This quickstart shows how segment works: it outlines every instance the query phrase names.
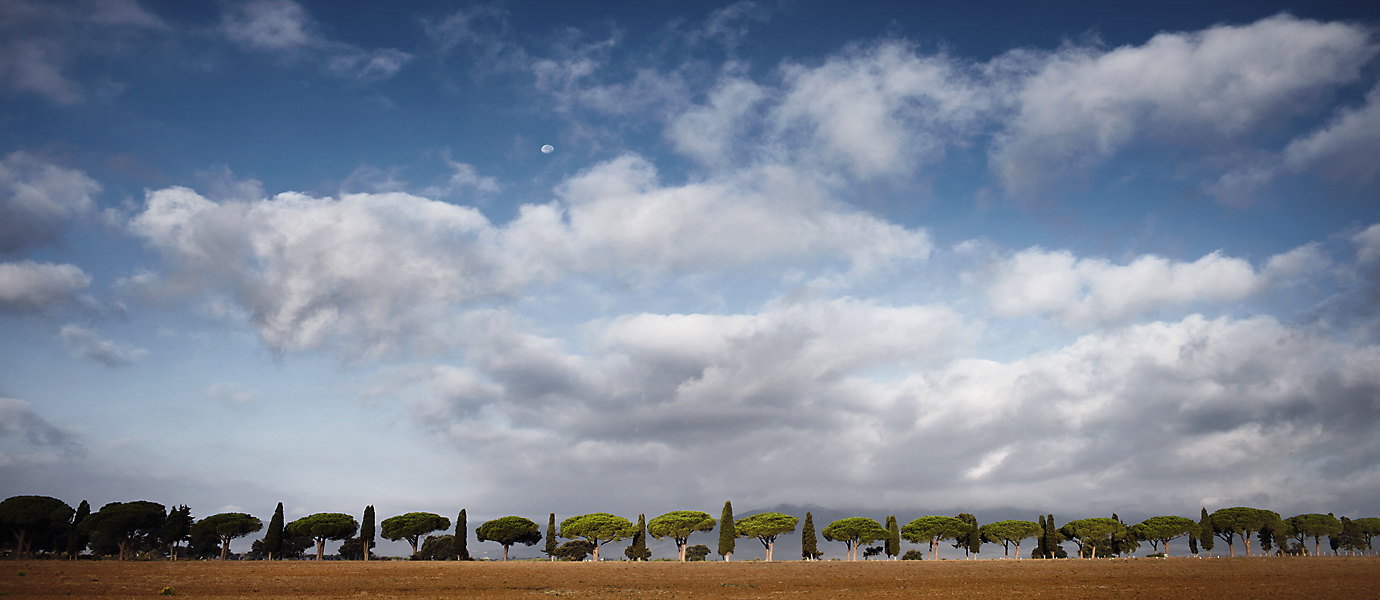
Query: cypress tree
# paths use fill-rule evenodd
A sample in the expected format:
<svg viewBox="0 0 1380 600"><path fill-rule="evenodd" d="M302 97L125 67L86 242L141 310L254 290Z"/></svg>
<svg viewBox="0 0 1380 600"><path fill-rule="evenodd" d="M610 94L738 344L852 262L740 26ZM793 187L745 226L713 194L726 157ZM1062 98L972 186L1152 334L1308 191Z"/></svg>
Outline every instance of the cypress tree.
<svg viewBox="0 0 1380 600"><path fill-rule="evenodd" d="M549 522L546 534L546 542L544 550L550 560L554 561L558 545L556 525L554 513L550 513Z"/></svg>
<svg viewBox="0 0 1380 600"><path fill-rule="evenodd" d="M456 520L456 531L454 535L454 547L456 554L457 560L465 561L472 560L467 548L468 533L466 515L466 509L461 509Z"/></svg>
<svg viewBox="0 0 1380 600"><path fill-rule="evenodd" d="M644 561L651 557L651 553L646 544L646 527L645 514L640 514L636 532L634 533L632 543L625 551L625 555L630 559L636 561Z"/></svg>
<svg viewBox="0 0 1380 600"><path fill-rule="evenodd" d="M885 543L885 552L889 559L893 559L899 555L900 543L899 527L895 514L887 517L886 524L889 534Z"/></svg>
<svg viewBox="0 0 1380 600"><path fill-rule="evenodd" d="M1203 549L1207 551L1209 557L1212 557L1212 550L1215 546L1214 537L1215 533L1213 524L1209 514L1204 507L1202 510L1199 524L1200 532L1200 544Z"/></svg>
<svg viewBox="0 0 1380 600"><path fill-rule="evenodd" d="M375 544L376 529L375 526L375 511L373 506L369 505L365 509L360 530L360 538L363 542L364 550L364 561L369 561L370 550Z"/></svg>
<svg viewBox="0 0 1380 600"><path fill-rule="evenodd" d="M262 550L266 552L270 560L274 559L275 555L279 555L281 551L283 540L282 538L284 529L284 510L283 505L280 501L277 506L266 533L261 543Z"/></svg>
<svg viewBox="0 0 1380 600"><path fill-rule="evenodd" d="M821 556L817 546L817 537L811 513L807 512L802 530L802 559L811 561L816 560Z"/></svg>
<svg viewBox="0 0 1380 600"><path fill-rule="evenodd" d="M84 499L80 504L74 516L66 550L67 557L74 559L84 549L88 542L89 535L82 531L79 527L81 523L90 513L90 504Z"/></svg>
<svg viewBox="0 0 1380 600"><path fill-rule="evenodd" d="M731 501L726 501L721 516L719 523L719 537L717 553L724 557L725 562L731 560L731 555L734 551L737 537L735 527Z"/></svg>

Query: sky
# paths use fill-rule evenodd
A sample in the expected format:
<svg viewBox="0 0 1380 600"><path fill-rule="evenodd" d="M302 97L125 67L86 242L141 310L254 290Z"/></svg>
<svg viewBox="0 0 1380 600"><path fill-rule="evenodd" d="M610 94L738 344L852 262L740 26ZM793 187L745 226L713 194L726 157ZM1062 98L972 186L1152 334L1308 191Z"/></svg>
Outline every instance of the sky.
<svg viewBox="0 0 1380 600"><path fill-rule="evenodd" d="M1380 20L1364 2L1087 2L1068 0L975 3L641 2L372 3L263 0L217 2L0 0L0 492L57 496L72 505L143 499L191 506L195 517L240 510L267 520L278 501L292 518L318 512L468 512L471 526L502 515L648 514L735 506L741 514L773 507L901 518L970 512L980 519L1185 516L1237 505L1362 517L1380 515Z"/></svg>

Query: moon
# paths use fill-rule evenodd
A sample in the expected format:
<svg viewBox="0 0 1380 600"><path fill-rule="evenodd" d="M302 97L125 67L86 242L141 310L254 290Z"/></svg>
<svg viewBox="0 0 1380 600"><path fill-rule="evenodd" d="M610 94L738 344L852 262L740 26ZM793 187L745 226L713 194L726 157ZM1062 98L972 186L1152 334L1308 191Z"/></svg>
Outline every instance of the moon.
<svg viewBox="0 0 1380 600"><path fill-rule="evenodd" d="M554 151L554 147L548 144L541 146L540 151L544 154L549 154Z"/></svg>

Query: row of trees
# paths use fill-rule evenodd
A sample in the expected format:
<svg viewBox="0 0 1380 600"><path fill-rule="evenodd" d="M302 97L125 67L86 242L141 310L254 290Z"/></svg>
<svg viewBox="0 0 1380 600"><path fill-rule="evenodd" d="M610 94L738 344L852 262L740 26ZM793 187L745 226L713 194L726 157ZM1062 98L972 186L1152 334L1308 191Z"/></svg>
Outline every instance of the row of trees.
<svg viewBox="0 0 1380 600"><path fill-rule="evenodd" d="M1008 520L981 525L973 514L920 517L901 527L893 514L884 525L870 518L854 517L833 521L820 532L825 540L844 543L848 561L885 554L889 559L924 559L926 553L913 549L901 555L901 540L927 547L931 560L945 541L974 559L984 544L1000 544L1008 558L1013 550L1020 559L1022 542L1035 537L1034 558L1066 558L1062 543L1075 542L1080 558L1126 556L1148 542L1155 554L1166 553L1170 541L1186 537L1191 554L1211 553L1220 539L1234 557L1238 541L1250 557L1252 536L1261 554L1319 554L1323 537L1333 553L1373 554L1372 538L1380 534L1380 518L1351 519L1313 513L1283 519L1273 511L1235 506L1208 513L1204 507L1198 520L1175 516L1157 516L1129 525L1118 517L1078 519L1057 527L1053 515L1040 515L1039 522ZM142 554L227 558L231 541L264 530L263 522L251 515L237 512L219 513L195 521L188 506L168 508L151 501L113 502L93 513L85 500L75 510L59 499L41 496L15 496L0 502L0 525L10 530L16 554L63 553L73 557L88 549L94 554L127 558ZM552 512L544 536L536 522L516 515L486 521L474 530L477 541L500 543L506 561L513 544L533 545L545 540L544 553L553 560L600 559L600 551L607 543L630 540L624 556L635 561L651 558L645 537L673 540L680 561L705 559L709 547L688 545L692 534L719 529L717 553L730 561L739 538L755 538L763 546L764 560L772 561L776 539L797 529L799 518L773 511L734 519L731 502L726 502L718 520L701 511L675 510L649 520L640 514L637 523L605 512L573 516L557 524ZM378 535L391 541L407 540L416 559L469 560L467 518L463 508L457 516L453 534L429 535L450 530L453 521L435 513L413 512L384 519L376 528L374 507L366 506L361 522L344 513L315 513L287 523L279 502L262 539L254 542L249 556L267 559L298 558L314 544L318 561L324 558L326 541L341 541L340 558L369 561ZM801 531L802 559L817 560L822 556L812 514L807 511Z"/></svg>

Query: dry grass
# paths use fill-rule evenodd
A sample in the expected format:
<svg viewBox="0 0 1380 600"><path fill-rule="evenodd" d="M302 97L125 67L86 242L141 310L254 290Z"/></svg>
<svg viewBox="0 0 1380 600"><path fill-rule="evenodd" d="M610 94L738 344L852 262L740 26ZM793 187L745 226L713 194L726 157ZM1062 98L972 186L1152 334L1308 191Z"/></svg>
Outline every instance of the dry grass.
<svg viewBox="0 0 1380 600"><path fill-rule="evenodd" d="M1380 598L1380 558L1269 558L1207 559L1170 559L1022 561L856 562L553 563L311 562L230 562L0 561L0 594L16 598L154 598L165 588L173 588L176 598L200 599L265 598L337 599L446 598L540 598L562 596L591 598L1056 598L1062 600L1083 598L1194 599L1221 598Z"/></svg>

